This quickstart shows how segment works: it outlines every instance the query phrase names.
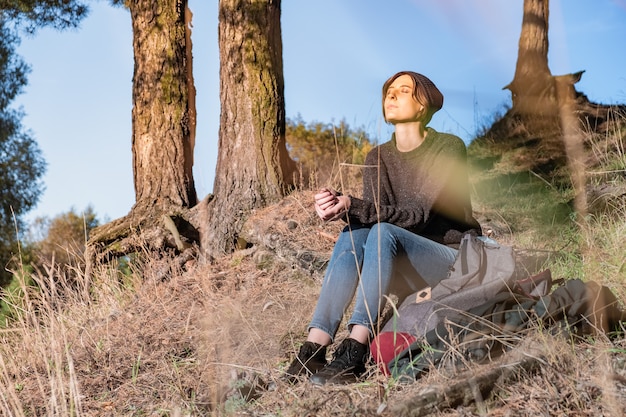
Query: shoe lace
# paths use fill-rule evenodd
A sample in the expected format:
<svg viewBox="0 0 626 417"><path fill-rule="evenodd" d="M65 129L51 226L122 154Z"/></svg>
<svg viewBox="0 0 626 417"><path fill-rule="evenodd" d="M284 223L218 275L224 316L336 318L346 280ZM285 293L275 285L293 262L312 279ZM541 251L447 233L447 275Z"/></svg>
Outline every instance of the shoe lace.
<svg viewBox="0 0 626 417"><path fill-rule="evenodd" d="M346 369L355 366L355 359L358 354L358 350L354 347L347 344L341 344L337 349L337 350L333 356L333 360L328 366L333 368L342 369Z"/></svg>
<svg viewBox="0 0 626 417"><path fill-rule="evenodd" d="M322 347L317 347L314 345L306 345L299 353L298 358L297 356L299 362L304 365L311 361L315 361L320 356L323 349Z"/></svg>

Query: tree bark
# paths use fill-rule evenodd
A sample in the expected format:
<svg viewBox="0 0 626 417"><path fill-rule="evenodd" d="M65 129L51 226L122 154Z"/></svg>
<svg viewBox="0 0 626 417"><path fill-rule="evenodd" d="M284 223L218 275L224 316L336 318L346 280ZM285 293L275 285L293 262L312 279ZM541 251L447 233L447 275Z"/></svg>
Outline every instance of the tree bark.
<svg viewBox="0 0 626 417"><path fill-rule="evenodd" d="M236 248L240 232L246 217L252 209L265 206L284 196L294 182L295 163L289 157L285 142L285 113L280 10L280 0L220 0L218 29L220 56L220 98L221 106L218 156L213 198L208 204L207 214L208 218L207 227L202 239L202 247L211 258L230 252Z"/></svg>
<svg viewBox="0 0 626 417"><path fill-rule="evenodd" d="M185 23L186 0L162 0L154 1L136 0L128 3L132 18L135 65L133 80L132 141L134 182L136 201L135 208L158 207L166 210L170 207L190 207L195 205L197 200L192 171L193 161L193 136L195 129L195 109L193 105L194 95L190 89L193 85L188 49L191 41L187 34Z"/></svg>
<svg viewBox="0 0 626 417"><path fill-rule="evenodd" d="M511 91L512 97L513 110L521 114L536 115L554 115L558 110L556 104L556 93L553 78L548 65L548 36L549 0L524 0L522 27L519 42L518 57L513 81L505 87Z"/></svg>
<svg viewBox="0 0 626 417"><path fill-rule="evenodd" d="M126 3L131 15L133 32L134 68L132 94L132 146L134 182L136 202L127 216L95 229L90 238L86 252L88 277L95 264L132 253L146 250L160 252L167 247L182 252L199 239L196 227L191 225L189 209L198 203L192 173L196 115L195 102L195 91L192 72L190 25L191 14L188 9L186 0L133 0Z"/></svg>

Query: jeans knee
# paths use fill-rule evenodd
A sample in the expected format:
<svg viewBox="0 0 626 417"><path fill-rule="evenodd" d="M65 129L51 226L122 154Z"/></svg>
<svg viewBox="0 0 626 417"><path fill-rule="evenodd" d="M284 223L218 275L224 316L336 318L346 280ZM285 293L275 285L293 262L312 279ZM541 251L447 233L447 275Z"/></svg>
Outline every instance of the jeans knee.
<svg viewBox="0 0 626 417"><path fill-rule="evenodd" d="M398 226L393 225L389 223L378 223L371 227L368 237L368 241L376 241L392 243L395 242L396 238L395 230Z"/></svg>

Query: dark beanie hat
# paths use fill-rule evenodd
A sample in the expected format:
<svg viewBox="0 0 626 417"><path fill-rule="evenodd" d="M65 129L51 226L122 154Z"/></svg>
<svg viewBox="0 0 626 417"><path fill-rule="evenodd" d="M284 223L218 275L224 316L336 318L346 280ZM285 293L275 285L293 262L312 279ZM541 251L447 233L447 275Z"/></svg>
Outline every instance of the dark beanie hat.
<svg viewBox="0 0 626 417"><path fill-rule="evenodd" d="M430 79L423 75L415 72L405 72L409 75L422 87L422 90L426 96L431 113L434 113L442 108L444 99L443 95L441 92Z"/></svg>
<svg viewBox="0 0 626 417"><path fill-rule="evenodd" d="M441 92L429 78L419 73L411 71L402 71L395 74L386 81L383 86L383 103L384 101L385 95L388 88L394 80L403 75L409 75L414 81L417 89L422 91L427 101L426 105L430 116L442 108L444 99Z"/></svg>

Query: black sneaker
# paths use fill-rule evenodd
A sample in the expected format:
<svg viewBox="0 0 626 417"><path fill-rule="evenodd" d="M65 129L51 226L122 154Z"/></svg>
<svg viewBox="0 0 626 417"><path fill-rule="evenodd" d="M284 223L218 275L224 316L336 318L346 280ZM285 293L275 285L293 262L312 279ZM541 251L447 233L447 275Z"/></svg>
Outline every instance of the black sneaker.
<svg viewBox="0 0 626 417"><path fill-rule="evenodd" d="M319 385L323 385L327 383L344 384L355 382L366 370L365 365L369 355L369 345L363 344L351 338L347 338L338 346L333 356L333 360L321 370L310 377L310 381L314 384Z"/></svg>
<svg viewBox="0 0 626 417"><path fill-rule="evenodd" d="M314 374L327 365L326 356L326 346L322 346L316 343L306 341L301 347L297 356L292 362L286 372L285 379L291 383L295 383L298 379L297 377L305 373L308 375Z"/></svg>

